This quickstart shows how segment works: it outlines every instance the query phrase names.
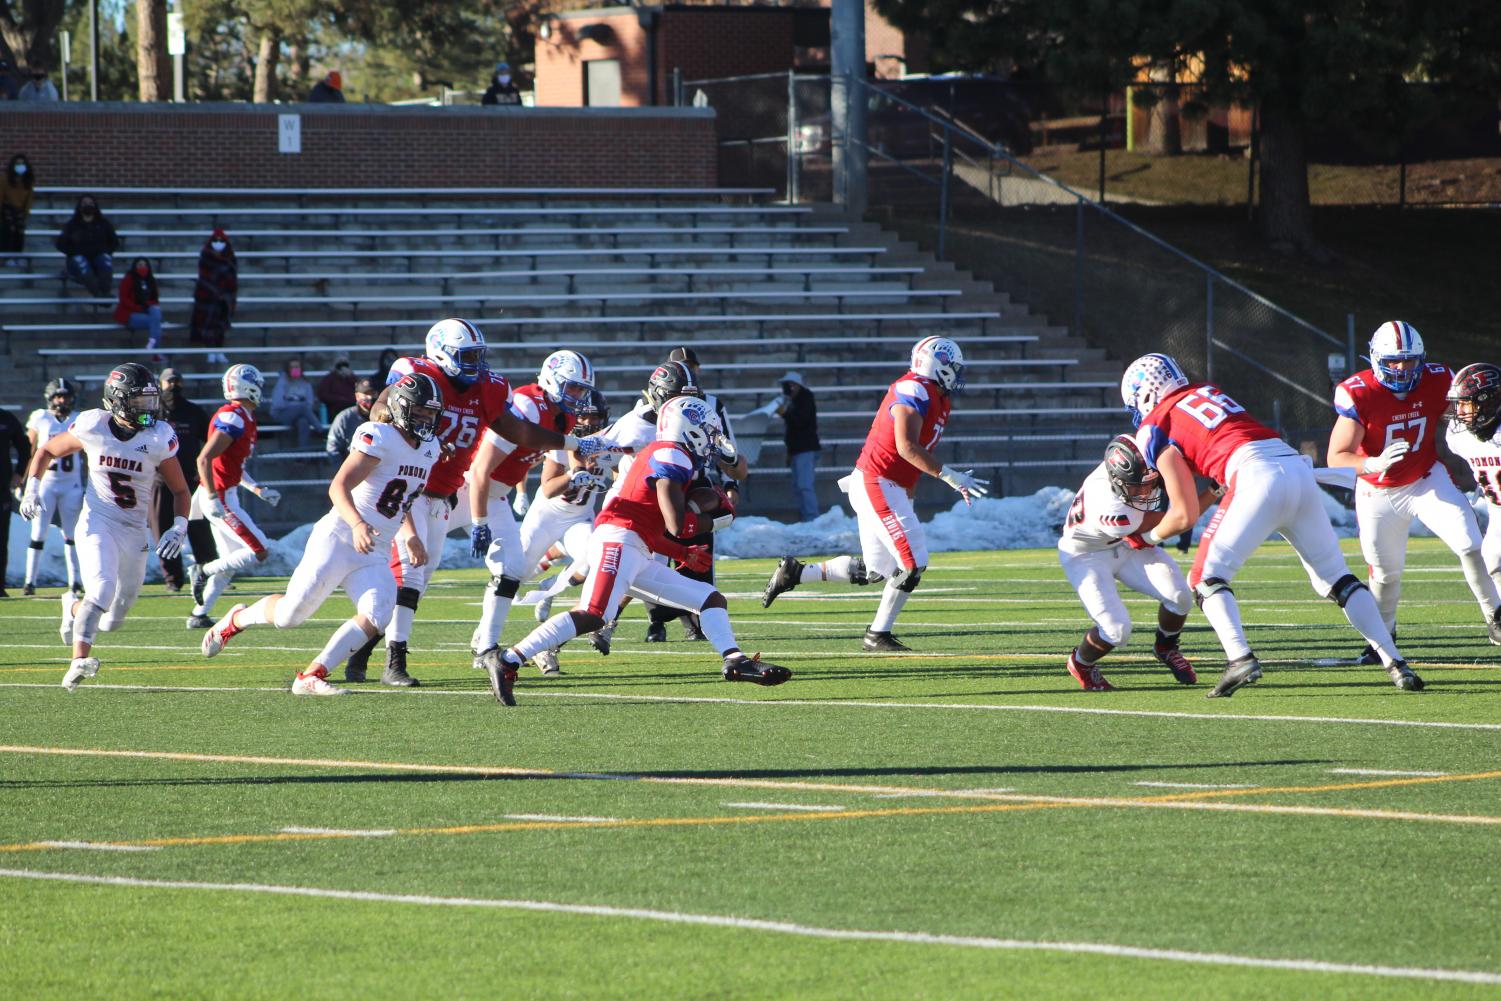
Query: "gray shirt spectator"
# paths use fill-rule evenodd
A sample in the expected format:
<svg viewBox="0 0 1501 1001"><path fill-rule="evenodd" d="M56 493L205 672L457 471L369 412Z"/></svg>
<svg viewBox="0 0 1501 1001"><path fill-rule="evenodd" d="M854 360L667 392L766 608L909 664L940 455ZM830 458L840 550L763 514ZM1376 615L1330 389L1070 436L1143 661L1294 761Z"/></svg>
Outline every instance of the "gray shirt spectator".
<svg viewBox="0 0 1501 1001"><path fill-rule="evenodd" d="M331 423L326 440L326 453L341 460L348 455L355 430L363 423L369 420L370 411L379 389L371 378L361 378L355 385L355 405L338 413Z"/></svg>
<svg viewBox="0 0 1501 1001"><path fill-rule="evenodd" d="M292 426L297 432L297 448L302 449L309 448L311 434L317 423L315 412L315 393L313 385L304 377L301 359L293 356L285 363L283 372L272 391L269 411L274 422Z"/></svg>

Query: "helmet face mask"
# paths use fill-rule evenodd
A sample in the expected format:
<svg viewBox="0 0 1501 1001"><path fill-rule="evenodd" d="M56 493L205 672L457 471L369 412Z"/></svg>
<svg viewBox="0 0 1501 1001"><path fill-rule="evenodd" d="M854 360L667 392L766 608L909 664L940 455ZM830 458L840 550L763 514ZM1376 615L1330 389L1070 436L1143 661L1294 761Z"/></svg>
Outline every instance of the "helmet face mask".
<svg viewBox="0 0 1501 1001"><path fill-rule="evenodd" d="M49 411L56 417L60 419L65 417L73 411L76 394L76 388L66 378L59 378L49 383L46 387L44 397Z"/></svg>
<svg viewBox="0 0 1501 1001"><path fill-rule="evenodd" d="M1134 440L1128 435L1119 435L1106 447L1104 461L1112 491L1122 502L1136 510L1153 511L1159 508L1164 496L1164 486L1160 472L1149 467Z"/></svg>
<svg viewBox="0 0 1501 1001"><path fill-rule="evenodd" d="M1475 363L1462 368L1455 376L1446 395L1449 405L1445 413L1445 418L1464 428L1482 440L1489 440L1501 424L1501 367L1487 363Z"/></svg>
<svg viewBox="0 0 1501 1001"><path fill-rule="evenodd" d="M585 435L592 434L608 426L610 414L608 402L604 394L596 389L591 389L587 399L577 412L578 418L574 432Z"/></svg>
<svg viewBox="0 0 1501 1001"><path fill-rule="evenodd" d="M965 384L963 354L957 343L948 338L935 336L922 339L913 348L910 367L914 373L932 380L949 395L955 395L962 391Z"/></svg>
<svg viewBox="0 0 1501 1001"><path fill-rule="evenodd" d="M477 381L486 368L486 348L483 336L473 324L460 318L449 318L440 321L431 328L425 337L425 356L460 388L465 388Z"/></svg>
<svg viewBox="0 0 1501 1001"><path fill-rule="evenodd" d="M1383 323L1372 336L1369 346L1369 356L1374 374L1381 385L1394 392L1402 393L1412 391L1421 378L1425 355L1423 341L1417 330L1405 321L1396 320Z"/></svg>
<svg viewBox="0 0 1501 1001"><path fill-rule="evenodd" d="M1181 366L1171 356L1160 353L1152 353L1140 357L1128 365L1122 379L1121 390L1123 405L1132 418L1133 426L1138 426L1171 393L1188 385L1189 381Z"/></svg>
<svg viewBox="0 0 1501 1001"><path fill-rule="evenodd" d="M673 441L681 445L698 460L704 460L708 458L721 432L720 421L713 409L702 399L686 395L673 398L663 405L657 420L657 440Z"/></svg>
<svg viewBox="0 0 1501 1001"><path fill-rule="evenodd" d="M443 413L441 392L432 378L426 375L404 375L392 386L386 400L393 426L421 441L429 441L433 439Z"/></svg>
<svg viewBox="0 0 1501 1001"><path fill-rule="evenodd" d="M562 350L553 353L544 361L537 380L551 402L566 412L577 414L587 405L594 385L594 375L592 367L585 357L574 351Z"/></svg>
<svg viewBox="0 0 1501 1001"><path fill-rule="evenodd" d="M103 392L103 401L117 425L132 432L150 428L156 424L161 410L160 390L149 370L137 363L125 363L112 371L106 379Z"/></svg>

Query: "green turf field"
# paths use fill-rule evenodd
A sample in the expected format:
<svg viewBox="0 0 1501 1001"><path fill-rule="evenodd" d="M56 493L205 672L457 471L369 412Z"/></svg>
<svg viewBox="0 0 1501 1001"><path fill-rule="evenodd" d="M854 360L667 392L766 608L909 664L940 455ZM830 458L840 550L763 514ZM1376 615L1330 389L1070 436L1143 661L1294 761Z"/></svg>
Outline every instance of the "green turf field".
<svg viewBox="0 0 1501 1001"><path fill-rule="evenodd" d="M1400 694L1380 669L1352 665L1361 643L1331 603L1315 596L1286 545L1265 546L1235 584L1266 679L1227 700L1203 698L1224 663L1207 625L1192 615L1184 644L1203 681L1183 688L1147 656L1154 609L1139 599L1134 643L1103 665L1117 692L1081 693L1062 663L1087 624L1050 551L940 554L897 629L919 653L873 657L856 652L877 593L810 584L763 610L757 598L772 561L724 562L720 580L744 646L794 668L792 682L774 690L720 682L717 655L670 626L670 644L646 646L640 608L627 612L609 659L579 641L562 652L563 678L523 672L516 709L498 707L465 651L480 597L478 572L443 572L423 603L411 648L418 691L362 685L344 699L294 699L285 688L350 607L339 596L297 631L251 630L208 663L183 625L190 601L151 585L123 630L100 636L101 673L71 696L57 687L68 659L56 636L56 593L0 605L0 997L511 998L1479 997L1501 994L1501 650L1490 645L1452 557L1432 540L1413 541L1400 638L1429 690ZM219 609L273 589L276 580L241 580ZM506 637L531 628L530 610L517 609Z"/></svg>

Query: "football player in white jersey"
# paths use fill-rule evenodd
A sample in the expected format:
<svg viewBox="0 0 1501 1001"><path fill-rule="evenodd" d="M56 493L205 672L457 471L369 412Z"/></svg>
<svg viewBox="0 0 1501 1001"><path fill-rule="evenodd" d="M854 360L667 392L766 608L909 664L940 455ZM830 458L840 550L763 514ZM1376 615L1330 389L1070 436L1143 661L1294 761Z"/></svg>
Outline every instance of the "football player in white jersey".
<svg viewBox="0 0 1501 1001"><path fill-rule="evenodd" d="M1451 451L1466 461L1488 506L1488 523L1482 547L1483 564L1491 577L1501 588L1501 367L1488 363L1476 363L1464 367L1455 374L1447 394L1449 405L1446 441ZM1490 632L1491 642L1501 644L1501 628L1493 623Z"/></svg>
<svg viewBox="0 0 1501 1001"><path fill-rule="evenodd" d="M72 660L61 685L70 692L84 679L97 675L100 661L90 654L99 628L109 632L119 626L141 592L150 545L148 510L158 474L174 497L175 524L161 534L156 553L167 559L179 552L186 536L190 496L177 456L178 440L170 425L158 422L161 392L151 371L138 363L125 363L111 371L102 389L105 408L80 413L70 429L50 438L32 457L20 514L31 520L41 511L41 474L48 464L83 451L88 455L88 481L78 526L77 544L85 596L76 602L71 594L62 595L62 638L72 645Z"/></svg>
<svg viewBox="0 0 1501 1001"><path fill-rule="evenodd" d="M312 662L295 677L290 690L296 695L338 695L346 692L327 683L328 673L384 630L395 608L396 584L388 565L387 544L400 526L413 534L403 549L412 566L420 566L429 557L412 521L411 504L422 491L442 452L434 434L443 414L442 392L430 376L419 373L404 375L390 386L385 401L390 423L366 422L355 429L350 452L328 489L333 508L316 524L285 593L269 595L250 606L236 605L205 634L201 650L206 657L216 656L230 639L249 628L266 624L282 630L302 624L341 585L355 605L356 614L340 626Z"/></svg>
<svg viewBox="0 0 1501 1001"><path fill-rule="evenodd" d="M1179 636L1192 603L1193 593L1179 566L1158 547L1143 540L1141 534L1157 525L1164 496L1161 473L1148 467L1131 435L1118 435L1106 448L1104 461L1087 477L1071 505L1058 546L1058 559L1067 578L1078 594L1095 625L1068 657L1067 669L1086 691L1106 691L1114 688L1100 673L1097 663L1112 650L1125 644L1133 631L1129 612L1117 592L1116 581L1159 601L1158 622L1153 653L1180 684L1196 684L1196 671L1179 650ZM1205 491L1200 498L1201 506L1213 503L1215 491Z"/></svg>
<svg viewBox="0 0 1501 1001"><path fill-rule="evenodd" d="M84 594L79 578L75 534L84 494L84 484L81 461L70 455L52 462L41 477L41 510L31 524L31 537L27 556L23 595L34 595L38 567L43 553L47 531L55 516L64 539L69 589L77 598ZM66 378L59 378L47 383L44 394L45 408L34 411L28 418L26 429L33 451L41 448L48 440L69 429L74 419L76 385Z"/></svg>

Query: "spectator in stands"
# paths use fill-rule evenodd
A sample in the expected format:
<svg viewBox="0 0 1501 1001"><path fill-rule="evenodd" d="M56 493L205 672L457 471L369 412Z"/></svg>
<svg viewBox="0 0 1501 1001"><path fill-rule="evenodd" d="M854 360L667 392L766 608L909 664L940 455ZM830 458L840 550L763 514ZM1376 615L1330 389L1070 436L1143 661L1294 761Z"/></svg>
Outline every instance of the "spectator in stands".
<svg viewBox="0 0 1501 1001"><path fill-rule="evenodd" d="M783 401L776 411L785 421L784 439L791 473L792 488L801 521L813 521L819 514L815 485L816 464L821 447L818 435L816 403L813 392L806 387L799 373L791 371L783 376L781 382Z"/></svg>
<svg viewBox="0 0 1501 1001"><path fill-rule="evenodd" d="M0 598L8 597L5 587L5 579L8 563L8 545L13 495L22 485L24 474L31 456L31 445L22 422L8 411L0 408L0 486L5 487L0 492ZM15 466L12 465L12 451L15 457Z"/></svg>
<svg viewBox="0 0 1501 1001"><path fill-rule="evenodd" d="M314 85L307 98L307 103L345 103L345 97L342 91L342 78L339 71L330 71L323 80Z"/></svg>
<svg viewBox="0 0 1501 1001"><path fill-rule="evenodd" d="M359 425L369 420L370 411L381 388L380 384L367 377L361 377L356 383L354 389L354 405L338 413L330 425L326 441L326 453L342 461L347 457L354 434Z"/></svg>
<svg viewBox="0 0 1501 1001"><path fill-rule="evenodd" d="M303 376L302 358L293 356L287 359L284 365L283 374L279 377L271 395L270 414L274 422L294 427L297 434L297 447L304 450L310 445L312 431L317 427L314 386Z"/></svg>
<svg viewBox="0 0 1501 1001"><path fill-rule="evenodd" d="M161 420L171 425L178 437L179 455L196 457L206 441L210 418L205 410L186 396L181 375L176 369L169 367L161 371L159 378L161 393ZM202 566L218 557L210 521L201 515L188 521L188 536L195 561ZM174 557L161 559L163 577L168 592L177 593L186 581L181 554ZM173 495L159 479L154 490L158 525L169 526L175 516ZM180 464L190 492L198 486L198 471L195 462L184 461Z"/></svg>
<svg viewBox="0 0 1501 1001"><path fill-rule="evenodd" d="M8 59L0 56L0 100L15 100L19 90L19 85L15 77L13 68Z"/></svg>
<svg viewBox="0 0 1501 1001"><path fill-rule="evenodd" d="M325 406L329 415L336 415L354 405L357 378L354 374L347 354L341 354L336 357L334 365L318 384L316 392L318 401Z"/></svg>
<svg viewBox="0 0 1501 1001"><path fill-rule="evenodd" d="M381 353L375 370L371 377L377 387L383 387L387 384L387 380L392 367L396 361L400 357L400 353L394 348L386 348Z"/></svg>
<svg viewBox="0 0 1501 1001"><path fill-rule="evenodd" d="M521 96L513 81L509 64L503 61L497 64L489 86L482 96L482 105L501 105L520 106Z"/></svg>
<svg viewBox="0 0 1501 1001"><path fill-rule="evenodd" d="M66 273L86 287L96 297L108 296L113 279L113 254L119 249L120 241L113 225L100 211L96 199L90 195L83 195L78 199L73 216L67 221L54 242L55 247L66 257Z"/></svg>
<svg viewBox="0 0 1501 1001"><path fill-rule="evenodd" d="M45 65L35 63L30 70L30 80L21 87L17 95L17 101L34 102L58 102L60 98L57 88L49 79Z"/></svg>
<svg viewBox="0 0 1501 1001"><path fill-rule="evenodd" d="M24 154L19 153L12 157L4 175L0 177L0 256L23 252L27 225L34 198L35 177ZM8 266L18 266L25 263L21 258L4 257L4 263Z"/></svg>
<svg viewBox="0 0 1501 1001"><path fill-rule="evenodd" d="M222 348L237 305L238 271L234 250L223 228L215 228L200 253L190 326L190 341L195 347L200 345L213 349ZM228 364L228 358L222 352L211 350L206 359L209 364Z"/></svg>
<svg viewBox="0 0 1501 1001"><path fill-rule="evenodd" d="M148 258L138 257L133 260L130 270L123 276L119 287L117 304L114 313L114 319L128 330L148 330L147 350L159 349L162 330L162 314L157 281Z"/></svg>

